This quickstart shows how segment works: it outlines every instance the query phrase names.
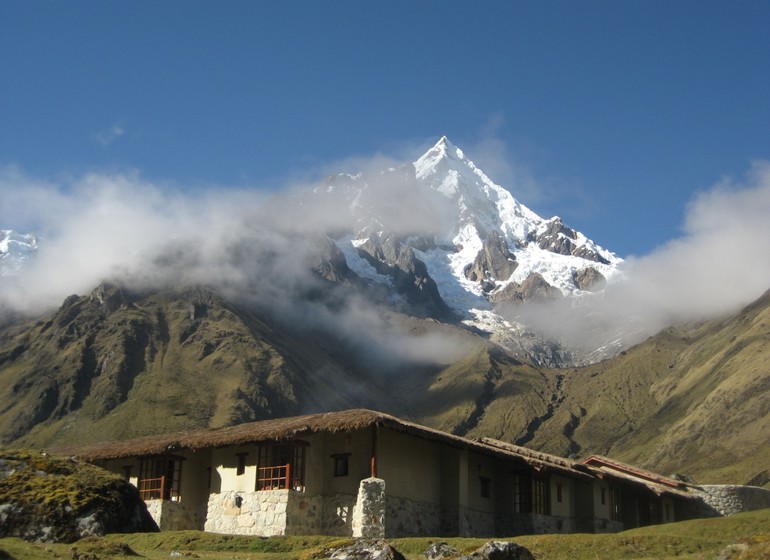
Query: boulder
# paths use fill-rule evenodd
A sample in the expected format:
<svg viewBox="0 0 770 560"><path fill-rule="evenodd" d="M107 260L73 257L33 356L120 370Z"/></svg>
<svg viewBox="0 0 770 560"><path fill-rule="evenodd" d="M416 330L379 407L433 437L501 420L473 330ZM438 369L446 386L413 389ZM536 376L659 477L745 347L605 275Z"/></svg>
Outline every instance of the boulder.
<svg viewBox="0 0 770 560"><path fill-rule="evenodd" d="M149 532L158 530L136 488L123 478L92 465L70 458L52 457L40 452L16 450L0 452L0 537L19 537L29 541L50 542L72 542L87 536L100 536L108 533Z"/></svg>
<svg viewBox="0 0 770 560"><path fill-rule="evenodd" d="M512 542L500 541L490 541L469 555L464 557L463 560L534 560L534 557L530 550L522 546Z"/></svg>
<svg viewBox="0 0 770 560"><path fill-rule="evenodd" d="M447 542L442 541L434 543L423 553L423 557L427 560L442 560L448 558L454 558L459 557L460 554L458 550L448 544Z"/></svg>
<svg viewBox="0 0 770 560"><path fill-rule="evenodd" d="M334 560L405 560L405 557L394 547L383 540L378 539L376 540L358 540L352 545L334 550L327 558Z"/></svg>

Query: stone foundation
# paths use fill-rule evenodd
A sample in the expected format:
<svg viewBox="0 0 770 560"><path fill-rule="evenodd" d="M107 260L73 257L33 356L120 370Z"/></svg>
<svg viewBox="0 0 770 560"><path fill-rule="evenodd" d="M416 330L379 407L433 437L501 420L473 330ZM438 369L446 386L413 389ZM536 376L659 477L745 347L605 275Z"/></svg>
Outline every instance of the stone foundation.
<svg viewBox="0 0 770 560"><path fill-rule="evenodd" d="M286 535L287 519L287 509L290 494L294 490L271 490L249 493L228 491L223 493L210 495L208 505L208 512L204 530L209 532L229 534L268 536ZM236 497L240 497L240 508L237 502Z"/></svg>
<svg viewBox="0 0 770 560"><path fill-rule="evenodd" d="M494 514L488 512L484 512L464 507L458 507L459 529L458 536L466 536L493 537L496 533L496 523Z"/></svg>
<svg viewBox="0 0 770 560"><path fill-rule="evenodd" d="M158 526L161 531L192 530L199 530L202 528L201 517L201 513L187 506L185 502L180 502L160 499L146 501L148 511Z"/></svg>
<svg viewBox="0 0 770 560"><path fill-rule="evenodd" d="M441 509L440 505L428 502L410 500L405 498L390 496L386 496L386 537L390 538L416 536L442 535L441 521Z"/></svg>
<svg viewBox="0 0 770 560"><path fill-rule="evenodd" d="M348 494L338 494L327 496L318 495L312 496L292 490L272 490L255 492L228 492L210 495L205 531L217 533L262 536L323 534L327 535L348 536L352 535L352 519L356 497ZM236 504L236 495L240 496L241 502L240 508Z"/></svg>

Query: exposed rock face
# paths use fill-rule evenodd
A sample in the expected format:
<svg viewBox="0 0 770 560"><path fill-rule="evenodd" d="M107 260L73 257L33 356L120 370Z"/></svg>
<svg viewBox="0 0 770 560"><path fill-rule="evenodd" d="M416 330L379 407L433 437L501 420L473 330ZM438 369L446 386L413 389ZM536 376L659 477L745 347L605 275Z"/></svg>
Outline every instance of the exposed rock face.
<svg viewBox="0 0 770 560"><path fill-rule="evenodd" d="M496 541L491 541L481 547L468 556L462 557L465 560L534 560L534 555L527 548L512 542Z"/></svg>
<svg viewBox="0 0 770 560"><path fill-rule="evenodd" d="M489 300L496 303L503 302L509 302L518 303L528 301L545 301L555 299L562 297L562 293L559 289L552 286L538 273L531 273L524 282L520 284L513 282L508 285L501 291L490 295Z"/></svg>
<svg viewBox="0 0 770 560"><path fill-rule="evenodd" d="M123 478L88 464L71 459L50 457L33 451L13 451L0 454L0 537L14 536L33 541L56 542L72 542L86 536L120 532L150 532L158 530L136 488Z"/></svg>
<svg viewBox="0 0 770 560"><path fill-rule="evenodd" d="M310 268L324 279L336 283L349 281L354 275L348 266L343 254L336 245L329 237L320 237L314 238L314 244L313 261Z"/></svg>
<svg viewBox="0 0 770 560"><path fill-rule="evenodd" d="M580 246L576 243L578 236L574 230L563 224L560 218L554 217L550 222L545 231L534 239L540 248L559 254L576 256L592 261L608 265L608 261L600 255L584 246Z"/></svg>
<svg viewBox="0 0 770 560"><path fill-rule="evenodd" d="M598 291L604 289L607 284L606 278L592 266L575 272L573 276L575 283L581 290L590 291Z"/></svg>
<svg viewBox="0 0 770 560"><path fill-rule="evenodd" d="M465 275L469 280L482 282L487 281L489 289L495 286L493 280L504 281L508 279L518 266L515 257L510 251L505 239L496 232L492 232L488 235L483 244L473 263L467 266L465 270Z"/></svg>
<svg viewBox="0 0 770 560"><path fill-rule="evenodd" d="M430 276L424 262L417 258L412 248L404 244L397 236L390 234L382 235L373 235L364 243L358 247L359 254L368 261L381 274L391 277L396 292L402 295L411 307L411 311L419 316L430 317L438 319L451 319L454 315L442 299L435 282Z"/></svg>

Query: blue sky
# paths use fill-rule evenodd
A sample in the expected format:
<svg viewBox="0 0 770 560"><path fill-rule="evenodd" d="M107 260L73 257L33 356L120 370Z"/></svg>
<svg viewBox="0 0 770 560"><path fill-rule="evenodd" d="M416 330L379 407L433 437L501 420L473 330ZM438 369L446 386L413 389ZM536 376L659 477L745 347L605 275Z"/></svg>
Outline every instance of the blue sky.
<svg viewBox="0 0 770 560"><path fill-rule="evenodd" d="M489 2L427 1L350 2L48 1L0 1L0 164L41 180L100 171L135 171L149 181L168 182L183 188L277 188L318 169L328 170L347 158L382 154L414 160L444 133L519 200L547 218L555 214L620 256L643 255L680 235L688 201L726 176L741 178L758 159L770 161L770 1ZM6 207L0 217L13 221Z"/></svg>

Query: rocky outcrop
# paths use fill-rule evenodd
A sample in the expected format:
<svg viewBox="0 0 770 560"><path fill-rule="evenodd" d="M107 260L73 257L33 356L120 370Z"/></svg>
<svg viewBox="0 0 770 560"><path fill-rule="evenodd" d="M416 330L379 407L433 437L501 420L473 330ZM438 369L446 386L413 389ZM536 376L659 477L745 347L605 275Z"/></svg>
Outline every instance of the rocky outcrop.
<svg viewBox="0 0 770 560"><path fill-rule="evenodd" d="M485 292L491 290L494 286L494 281L504 281L510 278L518 265L504 238L496 232L492 232L486 238L473 263L465 267L464 274L469 280L481 282L486 286Z"/></svg>
<svg viewBox="0 0 770 560"><path fill-rule="evenodd" d="M562 223L561 218L555 217L549 223L545 231L535 237L535 241L541 249L564 255L570 255L586 259L587 260L604 264L610 264L606 259L584 245L578 245L576 242L578 238L576 231Z"/></svg>
<svg viewBox="0 0 770 560"><path fill-rule="evenodd" d="M563 295L559 289L552 286L538 273L533 273L528 276L526 280L520 284L513 282L509 284L503 289L490 295L489 300L495 303L509 302L514 303L520 303L528 301L545 301L559 298Z"/></svg>
<svg viewBox="0 0 770 560"><path fill-rule="evenodd" d="M51 457L35 451L13 451L0 454L0 537L19 537L30 541L53 542L72 542L84 537L109 533L150 532L158 530L136 488L123 478L94 466L73 459Z"/></svg>
<svg viewBox="0 0 770 560"><path fill-rule="evenodd" d="M324 279L331 282L340 283L349 281L354 275L348 266L343 254L336 245L329 237L314 237L312 256L311 269Z"/></svg>
<svg viewBox="0 0 770 560"><path fill-rule="evenodd" d="M451 319L453 314L441 297L435 282L430 276L424 262L417 258L412 248L395 235L382 234L372 236L364 243L358 247L359 254L364 258L381 274L390 276L393 287L398 294L406 300L410 307L409 311L417 316L430 317L437 319Z"/></svg>
<svg viewBox="0 0 770 560"><path fill-rule="evenodd" d="M604 289L607 284L606 278L598 271L593 266L576 271L573 275L573 280L578 288L585 291L599 291Z"/></svg>

